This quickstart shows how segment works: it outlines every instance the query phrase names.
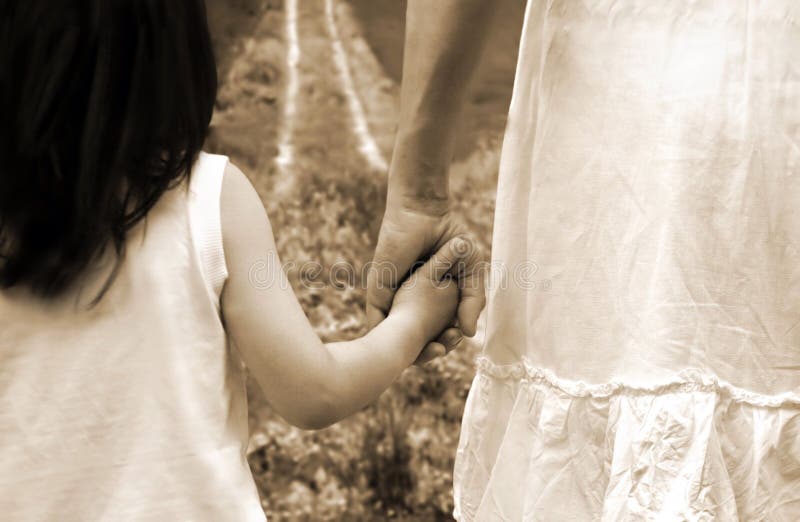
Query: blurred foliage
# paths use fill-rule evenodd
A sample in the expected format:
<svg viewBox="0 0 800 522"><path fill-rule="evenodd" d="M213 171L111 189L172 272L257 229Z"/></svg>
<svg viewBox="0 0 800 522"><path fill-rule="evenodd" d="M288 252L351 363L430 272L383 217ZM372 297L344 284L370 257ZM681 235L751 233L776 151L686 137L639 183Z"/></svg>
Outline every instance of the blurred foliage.
<svg viewBox="0 0 800 522"><path fill-rule="evenodd" d="M404 520L451 520L452 504L452 467L459 434L461 416L472 373L470 358L462 354L434 362L424 368L412 368L375 404L356 415L328 429L316 432L306 432L290 427L270 413L267 405L262 404L255 408L256 425L250 462L268 514L274 520L379 520L393 518Z"/></svg>

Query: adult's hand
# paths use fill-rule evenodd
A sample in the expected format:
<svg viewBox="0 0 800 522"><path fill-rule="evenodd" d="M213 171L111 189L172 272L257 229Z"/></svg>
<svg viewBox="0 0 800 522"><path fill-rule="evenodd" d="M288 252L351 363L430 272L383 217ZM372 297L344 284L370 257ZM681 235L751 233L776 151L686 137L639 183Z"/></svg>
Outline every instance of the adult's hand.
<svg viewBox="0 0 800 522"><path fill-rule="evenodd" d="M461 237L468 252L458 257L463 260L452 274L458 279L461 291L457 317L458 328L449 328L423 350L417 360L418 364L444 354L462 342L462 335L471 336L476 333L478 316L485 303L485 267L482 254L464 226L452 217L449 206L449 168L452 158L458 119L466 97L466 92L488 34L489 22L497 10L493 3L482 0L408 0L407 4L400 114L388 180L387 205L372 266L368 276L367 315L371 327L381 321L389 310L396 288L418 261L423 261L452 238Z"/></svg>
<svg viewBox="0 0 800 522"><path fill-rule="evenodd" d="M444 331L437 340L428 344L417 359L416 364L422 364L446 353L460 345L464 335L471 337L476 333L478 317L485 304L485 268L484 257L476 242L463 225L453 218L447 200L397 202L392 200L390 188L390 195L380 231L373 262L368 273L367 316L370 328L380 322L388 313L395 293L399 285L417 263L426 259L451 239L458 237L463 242L457 242L455 248L464 249L460 254L462 261L451 272L458 281L461 292L457 315L457 328L450 328Z"/></svg>

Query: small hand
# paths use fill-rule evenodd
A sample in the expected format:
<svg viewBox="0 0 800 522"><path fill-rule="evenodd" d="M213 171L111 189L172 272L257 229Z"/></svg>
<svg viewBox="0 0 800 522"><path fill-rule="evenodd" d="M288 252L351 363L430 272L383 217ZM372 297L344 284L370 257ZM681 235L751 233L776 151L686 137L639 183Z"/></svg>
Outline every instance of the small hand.
<svg viewBox="0 0 800 522"><path fill-rule="evenodd" d="M459 293L457 283L451 273L458 266L466 251L463 247L463 240L457 238L448 242L425 263L414 271L403 283L395 294L389 315L402 314L413 319L414 329L420 331L425 344L436 338L454 321L458 303Z"/></svg>

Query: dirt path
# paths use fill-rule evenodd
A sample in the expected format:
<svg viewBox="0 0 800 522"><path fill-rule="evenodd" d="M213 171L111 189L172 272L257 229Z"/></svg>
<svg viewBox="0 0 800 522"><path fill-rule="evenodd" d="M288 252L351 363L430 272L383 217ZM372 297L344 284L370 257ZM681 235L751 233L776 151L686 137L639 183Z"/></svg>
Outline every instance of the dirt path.
<svg viewBox="0 0 800 522"><path fill-rule="evenodd" d="M326 270L335 262L348 261L358 268L369 259L382 212L386 162L391 149L395 95L384 77L364 78L369 69L383 75L377 61L367 68L371 53L339 10L338 0L285 0L280 9L267 7L256 12L253 32L234 44L239 47L221 67L224 72L217 111L213 124L212 145L241 163L262 196L272 221L282 259L300 264L307 261L321 263ZM341 296L296 287L319 332L341 335L343 321L350 326L344 329L354 334L361 317L349 303L335 303ZM366 102L362 97L361 84L379 88ZM315 306L321 299L332 302L337 310ZM363 300L357 288L346 299ZM358 52L369 55L352 61Z"/></svg>
<svg viewBox="0 0 800 522"><path fill-rule="evenodd" d="M377 174L371 181L383 190L381 175L390 156L398 102L397 81L402 54L403 0L286 0L282 2L237 0L246 4L251 17L231 23L253 32L231 51L222 52L223 83L212 142L247 166L261 194L295 196L300 185L300 200L319 188L319 183L307 184L307 173L343 189L342 178L371 172ZM493 29L464 120L452 181L457 209L485 244L489 243L496 161L510 94L524 0L498 0L498 22ZM374 240L375 223L359 223L358 232ZM375 211L367 220L372 222L382 214L382 194L377 194L378 205L366 205ZM275 198L264 198L269 210L275 209ZM224 19L230 10L216 9L217 18ZM223 0L211 0L210 11L218 4Z"/></svg>
<svg viewBox="0 0 800 522"><path fill-rule="evenodd" d="M332 265L344 261L357 269L353 272L360 276L363 263L370 257L382 210L388 151L386 140L380 146L367 117L367 109L356 87L356 79L339 25L334 0L285 0L285 27L287 64L280 146L292 153L276 157L278 169L273 199L278 199L285 220L274 224L283 256L296 262L317 262L322 265L321 282ZM363 292L354 287L344 303L337 303L334 310L313 306L320 297L333 305L340 296L333 293L320 295L309 289L299 292L321 334L340 337L361 330L361 310L355 314L351 304L363 301ZM392 113L382 116L387 122L393 118Z"/></svg>

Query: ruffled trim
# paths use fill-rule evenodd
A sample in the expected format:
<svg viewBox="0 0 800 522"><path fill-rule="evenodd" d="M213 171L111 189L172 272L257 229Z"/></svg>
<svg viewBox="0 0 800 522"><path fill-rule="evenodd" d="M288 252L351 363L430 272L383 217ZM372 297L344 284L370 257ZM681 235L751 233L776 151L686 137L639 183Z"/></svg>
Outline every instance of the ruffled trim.
<svg viewBox="0 0 800 522"><path fill-rule="evenodd" d="M552 371L534 366L525 358L520 363L501 365L493 362L483 355L476 359L477 374L497 380L522 381L543 384L567 396L578 398L588 397L605 398L615 395L656 395L669 393L698 391L716 393L730 398L736 402L767 408L800 408L800 395L791 391L775 395L761 394L744 389L697 369L686 369L678 373L669 381L651 386L633 386L617 382L594 384L559 378Z"/></svg>
<svg viewBox="0 0 800 522"><path fill-rule="evenodd" d="M742 389L698 369L687 369L662 382L590 384L561 378L526 361L499 366L483 356L477 360L478 371L466 402L454 471L454 518L460 522L551 520L800 520L800 397L795 393L765 395Z"/></svg>

